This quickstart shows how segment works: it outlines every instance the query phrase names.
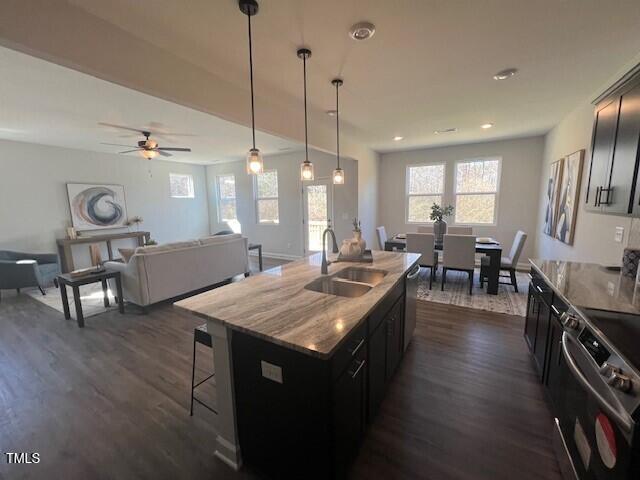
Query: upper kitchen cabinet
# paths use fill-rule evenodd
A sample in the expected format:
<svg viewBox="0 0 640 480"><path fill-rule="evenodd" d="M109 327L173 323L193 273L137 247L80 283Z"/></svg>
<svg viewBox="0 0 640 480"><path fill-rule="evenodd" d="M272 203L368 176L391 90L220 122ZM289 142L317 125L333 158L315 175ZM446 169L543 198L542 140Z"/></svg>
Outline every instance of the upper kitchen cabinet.
<svg viewBox="0 0 640 480"><path fill-rule="evenodd" d="M591 165L586 199L587 209L596 212L625 215L640 215L640 189L636 188L638 177L638 150L640 135L640 78L636 76L619 87L604 100L597 104L594 124Z"/></svg>

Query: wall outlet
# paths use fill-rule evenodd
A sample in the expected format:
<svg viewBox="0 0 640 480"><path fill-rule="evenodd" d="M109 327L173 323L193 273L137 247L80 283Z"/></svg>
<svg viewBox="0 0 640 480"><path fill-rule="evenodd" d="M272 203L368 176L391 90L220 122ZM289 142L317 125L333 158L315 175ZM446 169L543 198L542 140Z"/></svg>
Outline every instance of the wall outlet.
<svg viewBox="0 0 640 480"><path fill-rule="evenodd" d="M282 367L261 360L261 366L262 376L273 381L281 384L283 383L282 372Z"/></svg>
<svg viewBox="0 0 640 480"><path fill-rule="evenodd" d="M624 235L624 227L616 227L615 235L614 238L615 242L620 243L622 243Z"/></svg>

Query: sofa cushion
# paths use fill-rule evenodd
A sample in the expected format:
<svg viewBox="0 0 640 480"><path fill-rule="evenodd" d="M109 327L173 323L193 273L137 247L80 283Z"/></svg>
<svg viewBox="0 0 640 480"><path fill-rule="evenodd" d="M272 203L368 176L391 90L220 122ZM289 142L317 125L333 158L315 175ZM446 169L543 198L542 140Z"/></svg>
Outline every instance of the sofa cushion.
<svg viewBox="0 0 640 480"><path fill-rule="evenodd" d="M242 235L237 233L221 235L216 235L204 237L199 239L198 242L202 245L210 245L214 244L225 243L225 242L233 239L237 239L242 237Z"/></svg>
<svg viewBox="0 0 640 480"><path fill-rule="evenodd" d="M141 247L136 247L135 254L157 253L184 248L199 246L199 242L196 240L188 240L190 241L175 242L162 245L153 245Z"/></svg>

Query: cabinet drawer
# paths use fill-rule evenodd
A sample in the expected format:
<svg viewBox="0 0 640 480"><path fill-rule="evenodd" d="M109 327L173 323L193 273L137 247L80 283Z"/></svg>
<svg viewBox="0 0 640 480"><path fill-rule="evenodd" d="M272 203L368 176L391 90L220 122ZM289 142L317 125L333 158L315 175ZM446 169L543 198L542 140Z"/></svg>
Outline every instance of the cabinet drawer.
<svg viewBox="0 0 640 480"><path fill-rule="evenodd" d="M404 292L404 280L401 280L375 309L375 311L369 316L369 332L374 332L379 324L384 320L391 309Z"/></svg>
<svg viewBox="0 0 640 480"><path fill-rule="evenodd" d="M553 290L547 284L539 273L532 268L530 273L531 279L531 284L533 292L548 305L551 305L553 300Z"/></svg>
<svg viewBox="0 0 640 480"><path fill-rule="evenodd" d="M352 360L360 355L363 350L366 350L367 336L367 322L364 322L354 330L336 352L333 357L332 364L332 378L336 378L345 370Z"/></svg>

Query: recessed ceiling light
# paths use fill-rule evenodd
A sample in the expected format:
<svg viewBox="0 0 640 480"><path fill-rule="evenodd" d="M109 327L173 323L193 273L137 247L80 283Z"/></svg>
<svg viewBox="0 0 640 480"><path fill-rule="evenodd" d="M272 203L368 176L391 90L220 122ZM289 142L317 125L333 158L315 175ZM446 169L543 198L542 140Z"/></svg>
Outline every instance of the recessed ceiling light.
<svg viewBox="0 0 640 480"><path fill-rule="evenodd" d="M394 136L393 139L395 141L399 141L403 140L404 137L402 136Z"/></svg>
<svg viewBox="0 0 640 480"><path fill-rule="evenodd" d="M493 77L496 80L505 80L515 75L518 71L518 69L514 68L507 68L509 69L502 70L496 73Z"/></svg>
<svg viewBox="0 0 640 480"><path fill-rule="evenodd" d="M325 113L329 116L333 117L334 116L336 115L336 110L327 110Z"/></svg>
<svg viewBox="0 0 640 480"><path fill-rule="evenodd" d="M446 128L448 129L443 129L434 131L435 134L442 134L449 133L453 133L457 131L457 128Z"/></svg>
<svg viewBox="0 0 640 480"><path fill-rule="evenodd" d="M492 123L484 123L486 124L482 124L481 127L483 129L489 129L493 127L495 125Z"/></svg>
<svg viewBox="0 0 640 480"><path fill-rule="evenodd" d="M369 22L360 22L355 24L351 27L349 31L349 35L355 40L362 41L370 38L374 35L375 31L375 25Z"/></svg>

